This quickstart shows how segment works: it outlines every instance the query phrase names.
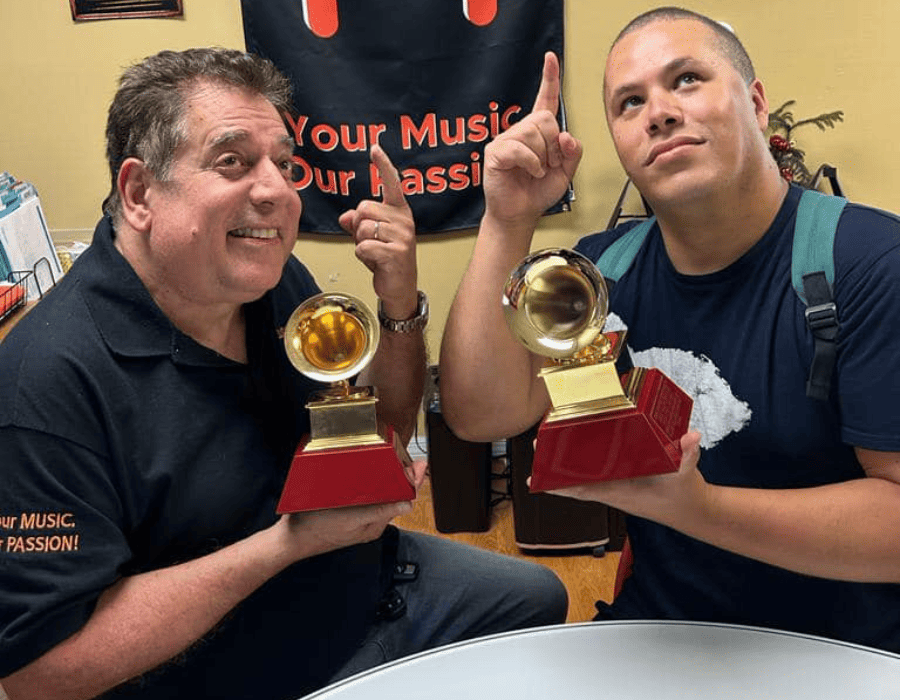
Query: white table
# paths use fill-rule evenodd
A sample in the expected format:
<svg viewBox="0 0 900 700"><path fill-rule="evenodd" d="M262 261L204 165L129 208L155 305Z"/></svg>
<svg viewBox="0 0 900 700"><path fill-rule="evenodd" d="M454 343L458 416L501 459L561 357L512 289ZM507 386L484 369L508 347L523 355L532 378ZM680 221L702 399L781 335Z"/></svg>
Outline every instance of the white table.
<svg viewBox="0 0 900 700"><path fill-rule="evenodd" d="M492 636L418 654L344 680L306 697L324 700L538 700L651 700L900 700L900 656L870 648L800 634L733 625L685 622L622 621L563 625Z"/></svg>

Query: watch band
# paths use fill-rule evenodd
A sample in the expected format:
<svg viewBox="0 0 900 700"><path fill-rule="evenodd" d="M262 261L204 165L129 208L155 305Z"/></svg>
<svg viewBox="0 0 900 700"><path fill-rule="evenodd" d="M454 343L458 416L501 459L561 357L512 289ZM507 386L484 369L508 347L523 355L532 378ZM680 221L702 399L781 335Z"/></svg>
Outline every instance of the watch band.
<svg viewBox="0 0 900 700"><path fill-rule="evenodd" d="M397 320L389 317L384 313L382 302L379 298L378 305L378 317L381 327L388 331L400 333L410 333L424 329L427 324L429 317L429 308L427 296L421 291L417 291L417 306L416 313L410 318L403 320Z"/></svg>

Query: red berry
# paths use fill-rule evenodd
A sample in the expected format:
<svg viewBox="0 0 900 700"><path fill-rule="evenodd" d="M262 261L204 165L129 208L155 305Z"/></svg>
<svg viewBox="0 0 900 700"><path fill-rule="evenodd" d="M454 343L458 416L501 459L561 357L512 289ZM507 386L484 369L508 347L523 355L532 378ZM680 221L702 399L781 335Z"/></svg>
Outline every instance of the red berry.
<svg viewBox="0 0 900 700"><path fill-rule="evenodd" d="M785 138L781 136L776 134L776 135L771 136L769 141L772 148L778 151L783 152L789 151L791 148L791 144Z"/></svg>

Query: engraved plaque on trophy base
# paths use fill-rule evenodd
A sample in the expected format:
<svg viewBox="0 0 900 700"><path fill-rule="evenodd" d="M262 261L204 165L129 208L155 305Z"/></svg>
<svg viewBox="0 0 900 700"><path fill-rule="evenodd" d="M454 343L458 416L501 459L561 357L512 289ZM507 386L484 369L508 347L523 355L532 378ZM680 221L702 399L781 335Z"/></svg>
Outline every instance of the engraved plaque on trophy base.
<svg viewBox="0 0 900 700"><path fill-rule="evenodd" d="M584 415L545 420L538 429L530 486L531 491L540 492L581 484L645 476L678 471L681 457L680 438L688 431L692 405L692 399L663 373L656 369L635 368L622 378L627 405Z"/></svg>

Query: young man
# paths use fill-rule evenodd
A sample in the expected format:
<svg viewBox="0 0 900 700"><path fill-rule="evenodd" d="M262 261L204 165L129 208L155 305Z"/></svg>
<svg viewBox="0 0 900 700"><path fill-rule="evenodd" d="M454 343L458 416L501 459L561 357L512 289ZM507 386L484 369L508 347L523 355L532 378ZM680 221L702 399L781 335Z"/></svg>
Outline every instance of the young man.
<svg viewBox="0 0 900 700"><path fill-rule="evenodd" d="M299 303L319 291L309 272L292 256L302 205L291 180L293 143L281 117L290 105L289 83L265 60L233 50L197 49L160 53L127 70L110 110L106 139L113 187L92 244L50 294L17 326L0 348L0 442L4 527L0 534L0 678L9 698L87 698L108 691L110 697L299 697L336 678L422 649L491 632L565 621L566 591L549 570L443 540L399 531L388 524L408 503L343 508L276 517L276 505L293 452L309 426L305 398L317 386L294 370L276 333ZM376 356L360 381L378 387L380 417L408 440L421 396L424 358L421 323L393 324L417 316L415 230L396 172L384 152L376 146L371 155L386 183L384 202L367 201L341 218L371 273L387 321ZM418 578L402 585L394 580L395 562L418 563ZM415 464L408 477L419 486L425 464Z"/></svg>
<svg viewBox="0 0 900 700"><path fill-rule="evenodd" d="M791 242L800 189L783 181L764 140L768 108L765 92L736 36L718 23L683 9L663 8L638 17L619 35L607 59L604 91L607 120L620 161L658 217L629 270L611 289L609 325L628 326L628 347L635 364L660 367L694 398L693 431L682 438L683 461L677 474L567 488L561 494L604 502L627 513L635 570L610 608L600 603L600 617L697 619L770 626L828 636L900 651L900 469L900 404L895 377L900 369L900 295L900 220L891 214L851 204L843 212L835 240L835 295L840 317L836 364L829 401L809 399L804 392L814 345L804 323L803 306L791 286ZM446 420L465 438L484 440L517 433L538 421L548 407L548 395L537 373L544 359L529 354L507 331L499 301L507 274L528 251L539 215L558 198L577 167L582 148L570 134L559 132L555 120L559 82L557 60L549 55L533 113L492 143L485 156L486 211L471 262L452 308L442 349L442 398ZM633 224L583 239L576 247L593 260Z"/></svg>

